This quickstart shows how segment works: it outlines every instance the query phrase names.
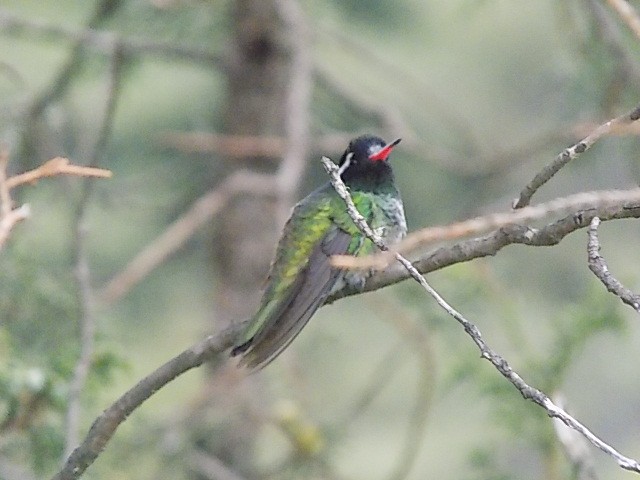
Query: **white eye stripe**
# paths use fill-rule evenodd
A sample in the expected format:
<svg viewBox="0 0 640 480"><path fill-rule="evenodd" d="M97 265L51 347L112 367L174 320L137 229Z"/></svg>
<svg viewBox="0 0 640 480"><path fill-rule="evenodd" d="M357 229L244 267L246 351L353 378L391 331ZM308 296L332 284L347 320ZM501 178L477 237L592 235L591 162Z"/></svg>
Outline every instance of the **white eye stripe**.
<svg viewBox="0 0 640 480"><path fill-rule="evenodd" d="M351 160L354 154L355 153L351 152L346 155L346 157L344 163L339 167L338 174L341 176L344 172L349 166L351 162Z"/></svg>

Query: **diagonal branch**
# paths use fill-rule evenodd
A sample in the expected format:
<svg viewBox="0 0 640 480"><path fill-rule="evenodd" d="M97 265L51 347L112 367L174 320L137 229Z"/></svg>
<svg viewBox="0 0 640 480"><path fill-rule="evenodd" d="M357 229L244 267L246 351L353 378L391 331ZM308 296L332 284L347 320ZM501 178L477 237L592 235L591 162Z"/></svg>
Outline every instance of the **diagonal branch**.
<svg viewBox="0 0 640 480"><path fill-rule="evenodd" d="M543 392L527 384L511 367L506 360L493 350L484 340L478 328L455 309L436 291L429 284L426 280L410 262L399 253L395 253L395 258L441 307L460 324L471 338L481 352L481 357L489 361L521 394L525 398L542 407L550 417L559 419L572 429L580 433L595 446L615 459L619 466L624 469L640 473L640 464L635 460L623 455L594 434L585 426L557 405ZM389 250L382 240L371 229L364 218L357 210L346 187L340 177L338 167L325 156L322 161L334 188L340 197L345 201L348 213L360 230L381 250Z"/></svg>
<svg viewBox="0 0 640 480"><path fill-rule="evenodd" d="M521 192L518 198L514 200L513 208L522 208L529 205L531 199L537 190L552 178L561 168L587 150L601 138L609 133L614 129L622 125L626 125L634 122L640 119L640 104L634 108L634 109L599 126L590 134L577 143L561 152L554 160L540 171L524 188Z"/></svg>
<svg viewBox="0 0 640 480"><path fill-rule="evenodd" d="M27 204L13 210L13 203L10 194L9 180L7 177L8 153L4 149L0 151L0 250L8 238L11 231L18 222L26 219L29 215L29 208Z"/></svg>
<svg viewBox="0 0 640 480"><path fill-rule="evenodd" d="M208 337L173 358L144 378L124 394L96 418L85 438L69 457L60 471L52 477L52 480L73 480L81 477L84 472L96 459L102 452L117 429L134 410L161 388L185 372L215 358L219 354L231 346L239 330L244 325L240 324L231 327L217 335Z"/></svg>

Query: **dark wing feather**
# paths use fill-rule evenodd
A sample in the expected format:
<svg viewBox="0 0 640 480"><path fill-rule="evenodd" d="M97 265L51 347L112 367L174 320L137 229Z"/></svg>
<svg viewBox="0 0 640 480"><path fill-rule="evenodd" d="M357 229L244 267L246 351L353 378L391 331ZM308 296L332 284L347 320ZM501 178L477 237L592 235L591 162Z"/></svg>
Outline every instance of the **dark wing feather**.
<svg viewBox="0 0 640 480"><path fill-rule="evenodd" d="M333 255L346 253L353 237L342 230L334 228L316 246L312 252L307 265L299 274L291 288L291 293L278 310L265 325L244 347L244 355L243 362L251 368L262 368L272 361L293 341L315 312L324 302L341 273L339 269L332 268L328 259Z"/></svg>

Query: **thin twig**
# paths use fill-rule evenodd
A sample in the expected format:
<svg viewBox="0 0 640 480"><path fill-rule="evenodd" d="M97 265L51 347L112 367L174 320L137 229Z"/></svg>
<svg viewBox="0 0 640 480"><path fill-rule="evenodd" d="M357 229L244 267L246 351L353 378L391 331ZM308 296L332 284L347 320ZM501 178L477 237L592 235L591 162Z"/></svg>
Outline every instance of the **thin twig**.
<svg viewBox="0 0 640 480"><path fill-rule="evenodd" d="M0 251L8 238L11 231L17 223L26 219L30 216L30 208L28 204L25 204L20 207L14 209L5 216L0 219Z"/></svg>
<svg viewBox="0 0 640 480"><path fill-rule="evenodd" d="M640 295L634 293L627 288L612 275L608 268L606 261L600 254L600 244L597 231L600 224L600 218L594 216L587 231L588 235L588 243L587 247L589 268L600 281L604 284L608 291L619 297L624 303L632 307L636 312L640 313Z"/></svg>
<svg viewBox="0 0 640 480"><path fill-rule="evenodd" d="M602 137L608 134L613 129L621 125L625 125L637 121L640 117L640 104L632 110L601 125L597 128L589 135L577 143L561 152L555 159L555 160L542 169L521 192L519 197L514 200L513 208L522 208L529 205L531 199L535 192L548 181L564 166L570 161L576 158L587 150Z"/></svg>
<svg viewBox="0 0 640 480"><path fill-rule="evenodd" d="M481 352L481 357L489 361L521 394L524 398L533 402L544 408L550 417L559 419L568 426L581 434L595 446L615 459L619 466L624 469L640 473L640 465L636 460L626 457L595 435L586 427L573 417L552 402L548 396L536 388L529 386L511 367L506 360L489 347L482 337L481 333L478 328L455 309L436 291L429 284L426 280L410 262L400 254L396 253L395 257L409 273L435 300L440 306L462 326ZM364 218L357 210L346 187L342 181L338 172L338 167L325 156L322 161L334 188L340 197L345 201L349 215L360 230L380 249L387 250L387 246L382 242L380 237L374 234Z"/></svg>
<svg viewBox="0 0 640 480"><path fill-rule="evenodd" d="M640 206L640 187L628 190L619 190L584 192L552 200L538 205L525 207L514 211L498 213L481 216L444 226L427 227L412 233L399 243L393 246L393 250L404 253L413 251L436 242L457 239L484 233L494 229L526 221L539 220L552 216L559 215L576 214L581 211L606 208L626 202L637 202ZM383 253L362 257L358 257L342 255L333 257L332 264L337 267L351 269L355 268L366 269L374 268L381 269L392 263L394 258L391 252Z"/></svg>
<svg viewBox="0 0 640 480"><path fill-rule="evenodd" d="M13 210L13 203L10 194L10 189L7 177L8 153L3 148L0 152L0 251L8 238L11 231L17 223L27 218L30 213L28 205L24 205Z"/></svg>
<svg viewBox="0 0 640 480"><path fill-rule="evenodd" d="M46 162L40 166L34 169L7 179L7 187L11 189L26 183L33 183L42 178L61 175L68 175L86 177L109 178L112 176L112 171L100 168L74 165L67 158L61 157L56 157Z"/></svg>
<svg viewBox="0 0 640 480"><path fill-rule="evenodd" d="M86 167L70 164L68 159L59 157L50 160L33 170L12 177L6 178L6 170L7 156L6 152L0 152L0 249L2 248L15 224L27 218L30 213L30 208L26 204L12 210L12 202L9 190L26 183L33 183L42 178L60 175L70 175L88 177L109 178L113 174L108 170L91 167Z"/></svg>
<svg viewBox="0 0 640 480"><path fill-rule="evenodd" d="M83 213L85 209L80 209L76 220L75 251L75 265L74 272L80 307L80 353L76 362L70 383L65 418L65 447L62 458L66 459L77 445L79 441L79 433L81 414L81 394L90 370L94 347L94 341L96 325L95 316L95 298L91 282L90 270L85 246L86 224Z"/></svg>

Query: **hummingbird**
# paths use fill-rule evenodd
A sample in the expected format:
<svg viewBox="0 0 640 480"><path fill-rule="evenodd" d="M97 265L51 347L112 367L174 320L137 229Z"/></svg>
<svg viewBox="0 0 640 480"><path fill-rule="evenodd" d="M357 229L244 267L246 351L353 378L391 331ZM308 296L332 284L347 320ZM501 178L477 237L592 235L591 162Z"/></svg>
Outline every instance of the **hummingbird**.
<svg viewBox="0 0 640 480"><path fill-rule="evenodd" d="M357 227L349 215L343 200L337 194L331 184L327 183L311 193L296 205L286 223L268 274L259 308L231 351L231 356L241 356L241 363L252 369L263 368L276 358L295 338L328 297L346 287L363 288L370 271L347 271L331 267L330 257L334 255L348 255L361 256L373 253L377 248ZM403 205L389 160L390 153L400 140L387 144L378 136L364 135L352 140L339 160L339 175L349 190L355 205L373 230L388 245L398 241L405 236L407 229Z"/></svg>

